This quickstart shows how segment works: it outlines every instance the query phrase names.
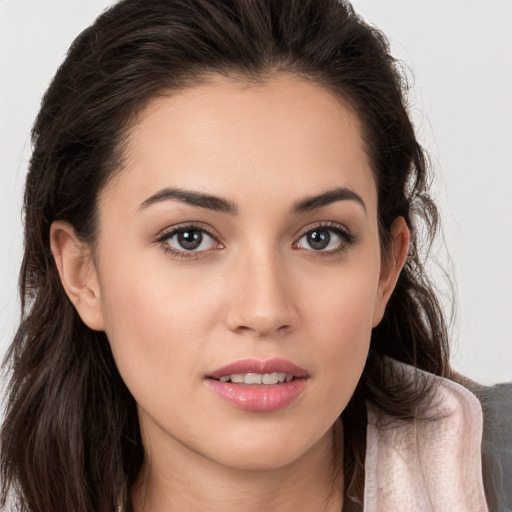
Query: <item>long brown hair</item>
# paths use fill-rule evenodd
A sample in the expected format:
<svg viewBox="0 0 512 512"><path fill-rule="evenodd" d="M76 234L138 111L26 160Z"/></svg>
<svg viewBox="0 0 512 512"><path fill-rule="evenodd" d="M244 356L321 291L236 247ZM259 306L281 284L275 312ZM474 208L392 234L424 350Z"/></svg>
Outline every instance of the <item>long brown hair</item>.
<svg viewBox="0 0 512 512"><path fill-rule="evenodd" d="M141 468L144 455L135 403L118 372L105 334L86 327L64 293L49 246L50 223L58 219L69 221L83 240L93 245L97 231L96 203L99 191L122 165L124 141L139 112L157 95L206 81L215 73L241 80L261 81L278 72L295 73L319 84L345 100L355 111L362 122L366 147L378 188L378 218L382 248L386 249L393 220L402 215L410 225L425 226L414 238L407 261L381 323L373 332L367 365L352 399L342 416L345 429L344 470L354 492L360 494L364 471L365 439L365 400L372 401L395 417L412 418L428 388L424 386L408 387L398 380L392 387L386 385L387 356L442 376L449 376L447 333L440 305L424 271L421 246L428 247L439 224L436 206L428 194L429 175L424 153L418 143L406 109L406 86L382 33L364 22L346 1L335 0L123 0L104 13L75 40L44 97L33 131L33 150L24 196L25 250L20 277L22 320L4 363L10 376L6 414L1 433L2 502L12 495L20 511L110 512L119 504L130 511L129 491Z"/></svg>

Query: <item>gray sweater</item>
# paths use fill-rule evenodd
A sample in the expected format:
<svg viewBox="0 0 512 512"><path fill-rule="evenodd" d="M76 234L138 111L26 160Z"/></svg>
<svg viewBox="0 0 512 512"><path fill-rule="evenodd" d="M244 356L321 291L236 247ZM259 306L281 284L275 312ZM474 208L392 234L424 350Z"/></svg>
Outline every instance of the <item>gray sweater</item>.
<svg viewBox="0 0 512 512"><path fill-rule="evenodd" d="M512 512L512 383L487 387L480 386L470 389L481 401L484 419L483 428L482 451L483 481L490 512Z"/></svg>

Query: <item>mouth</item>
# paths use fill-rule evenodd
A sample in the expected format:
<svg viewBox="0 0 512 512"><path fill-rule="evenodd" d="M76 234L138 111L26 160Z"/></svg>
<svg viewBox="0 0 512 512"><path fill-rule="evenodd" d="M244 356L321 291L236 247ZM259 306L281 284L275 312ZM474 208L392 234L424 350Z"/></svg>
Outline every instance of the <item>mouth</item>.
<svg viewBox="0 0 512 512"><path fill-rule="evenodd" d="M209 378L225 382L252 384L274 384L288 382L296 378L307 378L308 374L306 370L284 359L275 358L269 360L263 361L252 359L245 359L236 361L217 369L205 376Z"/></svg>
<svg viewBox="0 0 512 512"><path fill-rule="evenodd" d="M248 359L235 362L218 369L207 375L205 380L208 387L219 397L238 408L258 412L269 412L278 410L290 404L300 397L304 390L309 379L308 373L303 369L286 360L276 359L261 361Z"/></svg>
<svg viewBox="0 0 512 512"><path fill-rule="evenodd" d="M218 380L223 383L231 382L232 383L250 385L273 385L291 382L295 377L290 374L282 372L276 372L260 374L261 373L249 373L251 372L243 374L233 374L221 376Z"/></svg>

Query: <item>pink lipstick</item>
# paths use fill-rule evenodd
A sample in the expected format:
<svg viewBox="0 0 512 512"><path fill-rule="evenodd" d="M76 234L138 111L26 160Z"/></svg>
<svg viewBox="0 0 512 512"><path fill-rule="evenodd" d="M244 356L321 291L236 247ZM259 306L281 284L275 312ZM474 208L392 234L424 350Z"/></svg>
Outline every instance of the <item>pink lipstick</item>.
<svg viewBox="0 0 512 512"><path fill-rule="evenodd" d="M262 412L268 412L275 411L289 404L303 392L309 376L305 370L283 359L273 359L265 361L261 361L250 359L245 359L230 364L216 370L206 376L206 385L218 396L236 407L251 411Z"/></svg>

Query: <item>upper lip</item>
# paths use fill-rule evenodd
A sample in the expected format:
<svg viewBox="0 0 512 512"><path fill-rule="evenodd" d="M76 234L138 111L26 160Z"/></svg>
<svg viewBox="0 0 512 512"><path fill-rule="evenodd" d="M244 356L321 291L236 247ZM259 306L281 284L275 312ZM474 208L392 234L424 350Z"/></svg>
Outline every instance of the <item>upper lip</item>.
<svg viewBox="0 0 512 512"><path fill-rule="evenodd" d="M245 359L236 361L226 365L206 375L207 378L220 379L220 377L235 374L244 374L248 373L267 374L276 372L289 374L297 378L302 377L308 377L308 373L302 368L284 359L276 358L264 361L252 359Z"/></svg>

